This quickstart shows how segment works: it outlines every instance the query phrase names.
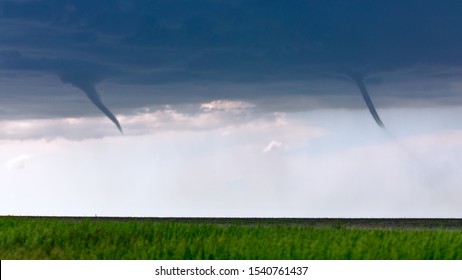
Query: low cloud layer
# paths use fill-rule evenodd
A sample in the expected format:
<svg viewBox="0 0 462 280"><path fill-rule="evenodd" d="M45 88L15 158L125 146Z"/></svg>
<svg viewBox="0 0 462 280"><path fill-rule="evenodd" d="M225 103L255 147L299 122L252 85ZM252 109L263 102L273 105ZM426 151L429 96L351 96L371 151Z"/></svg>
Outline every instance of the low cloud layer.
<svg viewBox="0 0 462 280"><path fill-rule="evenodd" d="M197 106L195 110L188 112L169 105L161 109L152 110L148 107L134 114L117 116L125 126L126 136L135 136L162 133L170 131L219 131L224 135L229 135L236 129L247 129L251 138L259 129L272 130L276 133L286 130L291 130L296 120L288 121L284 113L254 112L255 105L250 103L236 100L215 100ZM62 138L72 140L83 140L117 136L117 132L106 125L107 121L101 117L81 117L76 118L29 119L23 120L10 120L0 121L0 125L3 129L0 133L0 138L4 140L14 140L43 139L50 140ZM300 136L306 136L303 128L300 132ZM316 129L312 130L321 133L322 129ZM300 141L304 141L301 137Z"/></svg>

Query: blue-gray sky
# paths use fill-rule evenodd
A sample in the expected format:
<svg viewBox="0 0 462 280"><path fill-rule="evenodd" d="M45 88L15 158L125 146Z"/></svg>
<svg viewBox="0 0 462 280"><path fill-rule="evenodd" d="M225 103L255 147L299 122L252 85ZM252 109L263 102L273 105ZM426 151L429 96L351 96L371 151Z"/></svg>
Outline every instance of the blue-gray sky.
<svg viewBox="0 0 462 280"><path fill-rule="evenodd" d="M458 186L462 176L457 171L462 165L462 128L459 123L462 116L462 3L458 1L344 1L200 0L146 1L0 0L0 162L1 214L201 216L380 216L393 217L416 216L460 216L462 191ZM372 117L363 99L365 88L379 114ZM380 129L378 115L388 129ZM119 123L125 134L120 134L114 125Z"/></svg>

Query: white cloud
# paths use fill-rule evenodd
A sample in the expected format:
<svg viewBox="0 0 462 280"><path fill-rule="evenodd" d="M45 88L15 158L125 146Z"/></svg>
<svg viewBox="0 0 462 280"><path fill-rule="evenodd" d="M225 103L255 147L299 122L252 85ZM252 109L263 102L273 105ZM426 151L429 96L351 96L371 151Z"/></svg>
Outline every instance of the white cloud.
<svg viewBox="0 0 462 280"><path fill-rule="evenodd" d="M221 111L235 112L237 113L241 112L243 110L253 109L256 105L248 102L235 100L213 100L213 101L201 104L200 108L205 111L216 111L214 110Z"/></svg>
<svg viewBox="0 0 462 280"><path fill-rule="evenodd" d="M263 153L266 153L284 148L283 143L273 140L263 149Z"/></svg>
<svg viewBox="0 0 462 280"><path fill-rule="evenodd" d="M9 160L5 163L5 167L9 170L14 170L23 169L26 167L26 163L31 159L31 156L27 155L20 155L18 156L13 158Z"/></svg>

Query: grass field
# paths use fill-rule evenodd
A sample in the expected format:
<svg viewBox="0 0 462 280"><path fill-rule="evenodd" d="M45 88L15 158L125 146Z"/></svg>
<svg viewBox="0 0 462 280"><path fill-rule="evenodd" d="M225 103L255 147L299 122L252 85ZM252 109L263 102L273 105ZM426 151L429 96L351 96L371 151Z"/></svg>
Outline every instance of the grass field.
<svg viewBox="0 0 462 280"><path fill-rule="evenodd" d="M443 220L422 222L409 221L401 224L399 220L315 220L296 220L214 219L126 220L96 219L86 218L80 219L0 217L0 259L329 259L462 259L462 231L457 221L449 222Z"/></svg>

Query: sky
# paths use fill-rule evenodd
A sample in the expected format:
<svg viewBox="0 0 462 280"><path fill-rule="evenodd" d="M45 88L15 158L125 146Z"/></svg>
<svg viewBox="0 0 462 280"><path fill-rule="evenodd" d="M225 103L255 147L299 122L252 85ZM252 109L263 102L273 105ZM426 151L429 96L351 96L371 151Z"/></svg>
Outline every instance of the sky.
<svg viewBox="0 0 462 280"><path fill-rule="evenodd" d="M212 217L462 217L462 124L462 22L460 1L378 1L174 0L168 1L0 0L0 215Z"/></svg>

